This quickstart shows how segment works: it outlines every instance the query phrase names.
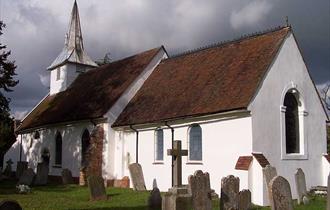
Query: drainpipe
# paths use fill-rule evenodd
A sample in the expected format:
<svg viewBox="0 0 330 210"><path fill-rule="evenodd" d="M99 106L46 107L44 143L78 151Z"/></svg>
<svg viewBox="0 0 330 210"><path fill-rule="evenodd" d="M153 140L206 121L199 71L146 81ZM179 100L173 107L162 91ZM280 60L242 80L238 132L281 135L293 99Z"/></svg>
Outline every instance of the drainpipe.
<svg viewBox="0 0 330 210"><path fill-rule="evenodd" d="M130 129L136 132L136 163L138 163L138 149L139 135L139 131L136 129L132 127L134 126L130 125Z"/></svg>
<svg viewBox="0 0 330 210"><path fill-rule="evenodd" d="M166 121L165 124L168 128L172 129L171 130L172 140L171 138L172 146L171 145L172 149L173 151L174 143L174 128L170 126ZM172 188L174 185L174 178L173 180L174 176L174 156L172 156L171 168L172 178Z"/></svg>
<svg viewBox="0 0 330 210"><path fill-rule="evenodd" d="M20 163L22 160L22 135L24 134L19 135L21 136L20 144L20 148L19 157Z"/></svg>

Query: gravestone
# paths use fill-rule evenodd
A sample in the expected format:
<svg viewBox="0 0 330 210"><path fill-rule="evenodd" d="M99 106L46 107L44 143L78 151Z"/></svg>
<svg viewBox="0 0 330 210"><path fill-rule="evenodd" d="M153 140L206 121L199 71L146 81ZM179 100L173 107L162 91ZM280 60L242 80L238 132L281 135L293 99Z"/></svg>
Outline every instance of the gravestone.
<svg viewBox="0 0 330 210"><path fill-rule="evenodd" d="M238 210L247 210L251 209L252 205L251 200L251 192L248 190L243 190L239 192L238 197Z"/></svg>
<svg viewBox="0 0 330 210"><path fill-rule="evenodd" d="M26 170L25 170L19 180L18 184L22 184L30 186L32 185L35 177L35 173L34 173L33 169L29 168Z"/></svg>
<svg viewBox="0 0 330 210"><path fill-rule="evenodd" d="M149 210L161 210L162 204L162 199L159 189L156 187L154 187L152 191L150 193L148 200L148 206Z"/></svg>
<svg viewBox="0 0 330 210"><path fill-rule="evenodd" d="M330 172L328 176L328 181L327 186L328 184L327 189L327 210L330 210Z"/></svg>
<svg viewBox="0 0 330 210"><path fill-rule="evenodd" d="M237 210L238 208L238 200L239 186L239 182L240 182L239 178L232 175L228 175L230 176L224 177L222 178L221 183L221 189L220 208L222 210Z"/></svg>
<svg viewBox="0 0 330 210"><path fill-rule="evenodd" d="M13 163L11 159L10 159L6 161L6 165L7 164L3 173L5 176L10 177L12 176L12 166L11 166Z"/></svg>
<svg viewBox="0 0 330 210"><path fill-rule="evenodd" d="M134 190L139 191L146 191L146 188L143 173L141 165L138 163L134 163L129 165L129 169L132 180L132 182Z"/></svg>
<svg viewBox="0 0 330 210"><path fill-rule="evenodd" d="M68 169L63 169L61 173L62 177L62 181L64 185L71 184L73 184L73 179L71 171Z"/></svg>
<svg viewBox="0 0 330 210"><path fill-rule="evenodd" d="M21 206L15 201L13 200L4 200L0 202L0 210L22 210Z"/></svg>
<svg viewBox="0 0 330 210"><path fill-rule="evenodd" d="M43 162L44 163L38 163L37 168L37 172L36 176L35 185L46 185L48 182L49 166L47 163Z"/></svg>
<svg viewBox="0 0 330 210"><path fill-rule="evenodd" d="M268 186L271 180L276 176L277 176L277 173L276 168L270 165L268 165L261 170L263 170L263 174L266 184L268 190Z"/></svg>
<svg viewBox="0 0 330 210"><path fill-rule="evenodd" d="M210 180L208 172L204 173L200 170L197 170L194 174L194 175L189 176L188 180L191 191L192 197L192 205L194 210L211 210L212 208L211 192L210 185Z"/></svg>
<svg viewBox="0 0 330 210"><path fill-rule="evenodd" d="M23 173L28 167L28 162L24 161L19 161L17 162L16 173L16 178L19 179Z"/></svg>
<svg viewBox="0 0 330 210"><path fill-rule="evenodd" d="M305 200L309 198L306 197L307 196L307 192L306 185L305 175L302 169L300 168L298 168L295 174L295 179L296 187L298 198L298 204L301 204L303 201L304 196L305 198L306 196Z"/></svg>
<svg viewBox="0 0 330 210"><path fill-rule="evenodd" d="M157 183L157 181L154 177L153 182L153 188L158 188Z"/></svg>
<svg viewBox="0 0 330 210"><path fill-rule="evenodd" d="M182 150L181 143L182 142L177 140L175 141L174 142L174 148L172 149L168 149L167 151L167 155L175 157L173 159L173 166L174 164L173 171L173 182L174 186L182 186L182 156L188 156L188 150Z"/></svg>
<svg viewBox="0 0 330 210"><path fill-rule="evenodd" d="M271 207L272 210L293 210L293 204L291 190L289 182L283 177L281 176L276 176L270 181L269 186L269 196Z"/></svg>
<svg viewBox="0 0 330 210"><path fill-rule="evenodd" d="M99 200L106 200L107 198L104 182L103 178L99 176L96 176L92 175L87 178L87 180L90 193L90 200L94 200L92 201Z"/></svg>
<svg viewBox="0 0 330 210"><path fill-rule="evenodd" d="M192 198L190 193L189 192L188 186L183 186L182 183L182 156L186 156L188 155L188 151L186 150L182 150L181 145L181 141L175 140L177 141L174 141L173 149L169 149L167 152L168 155L173 156L173 161L174 165L173 170L173 176L174 186L168 190L168 192L163 195L162 204L162 210L186 210L191 209L191 200Z"/></svg>

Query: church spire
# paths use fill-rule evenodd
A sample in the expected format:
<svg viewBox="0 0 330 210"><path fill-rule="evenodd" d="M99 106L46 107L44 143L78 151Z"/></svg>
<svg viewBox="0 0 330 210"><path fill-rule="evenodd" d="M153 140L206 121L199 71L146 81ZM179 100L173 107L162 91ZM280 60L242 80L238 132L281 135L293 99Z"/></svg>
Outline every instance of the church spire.
<svg viewBox="0 0 330 210"><path fill-rule="evenodd" d="M48 68L48 70L51 70L63 65L68 62L73 63L80 64L92 67L94 67L98 65L86 54L84 50L83 41L80 22L78 7L77 2L75 1L72 9L68 32L66 33L65 40L65 44L63 49L59 56L58 56Z"/></svg>

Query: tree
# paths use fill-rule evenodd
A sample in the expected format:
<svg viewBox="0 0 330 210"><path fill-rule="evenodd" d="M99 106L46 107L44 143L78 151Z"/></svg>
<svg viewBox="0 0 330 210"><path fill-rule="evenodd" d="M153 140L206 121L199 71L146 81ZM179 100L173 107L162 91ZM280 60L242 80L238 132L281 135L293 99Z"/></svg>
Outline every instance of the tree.
<svg viewBox="0 0 330 210"><path fill-rule="evenodd" d="M9 120L10 118L9 110L10 112L9 105L10 99L6 97L5 98L3 91L8 92L12 91L11 87L12 88L17 85L18 81L13 78L16 74L15 72L16 66L14 62L14 61L7 60L12 51L6 51L6 45L4 45L0 43L0 122L5 122ZM0 22L0 37L3 33L2 31L4 27L5 29L5 24L1 21Z"/></svg>
<svg viewBox="0 0 330 210"><path fill-rule="evenodd" d="M4 95L4 92L9 92L13 90L11 89L18 84L18 80L14 80L16 66L14 61L10 61L9 58L11 51L6 51L6 45L0 44L0 166L2 165L4 152L8 150L12 144L16 139L14 132L14 120L10 116L10 112L9 114L10 109L9 107L10 99ZM0 36L3 34L2 31L5 27L5 24L0 20Z"/></svg>

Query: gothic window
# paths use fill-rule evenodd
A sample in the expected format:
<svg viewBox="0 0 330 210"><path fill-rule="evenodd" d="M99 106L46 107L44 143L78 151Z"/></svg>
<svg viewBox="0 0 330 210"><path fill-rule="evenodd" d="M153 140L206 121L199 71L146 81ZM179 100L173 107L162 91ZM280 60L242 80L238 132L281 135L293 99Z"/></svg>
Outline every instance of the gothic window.
<svg viewBox="0 0 330 210"><path fill-rule="evenodd" d="M55 143L55 165L61 165L62 163L62 138L60 133L59 132L56 134Z"/></svg>
<svg viewBox="0 0 330 210"><path fill-rule="evenodd" d="M157 129L155 132L155 160L158 161L163 161L164 145L164 140L163 129Z"/></svg>
<svg viewBox="0 0 330 210"><path fill-rule="evenodd" d="M56 71L56 80L60 80L60 77L61 73L60 68L57 68Z"/></svg>
<svg viewBox="0 0 330 210"><path fill-rule="evenodd" d="M288 154L295 153L299 153L300 151L299 122L298 102L294 93L290 92L287 92L284 99L285 113L285 129L286 149L286 153Z"/></svg>
<svg viewBox="0 0 330 210"><path fill-rule="evenodd" d="M81 154L81 164L82 166L86 166L87 162L87 153L90 143L90 134L88 130L89 129L85 129L83 133L81 143L82 143Z"/></svg>
<svg viewBox="0 0 330 210"><path fill-rule="evenodd" d="M192 125L189 130L189 160L197 161L201 161L202 159L202 132L201 127L197 124L193 125Z"/></svg>

